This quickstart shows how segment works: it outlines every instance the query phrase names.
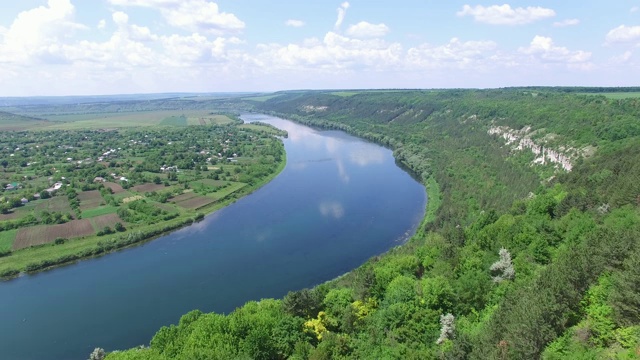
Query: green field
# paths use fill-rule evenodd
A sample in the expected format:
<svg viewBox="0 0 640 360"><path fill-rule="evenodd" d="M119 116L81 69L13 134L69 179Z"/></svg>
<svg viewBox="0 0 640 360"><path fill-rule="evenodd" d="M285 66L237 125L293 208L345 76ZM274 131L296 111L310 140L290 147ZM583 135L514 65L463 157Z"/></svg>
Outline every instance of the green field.
<svg viewBox="0 0 640 360"><path fill-rule="evenodd" d="M100 206L102 207L97 207L92 209L84 210L82 212L82 217L86 219L95 217L107 214L116 213L118 209L117 207L111 206Z"/></svg>
<svg viewBox="0 0 640 360"><path fill-rule="evenodd" d="M334 95L344 97L348 97L359 94L361 92L347 91L343 91L341 92L332 92L331 95Z"/></svg>
<svg viewBox="0 0 640 360"><path fill-rule="evenodd" d="M0 252L11 250L13 244L18 230L16 229L12 230L4 231L0 232Z"/></svg>
<svg viewBox="0 0 640 360"><path fill-rule="evenodd" d="M274 135L279 135L280 131L278 129L267 126L258 125L252 124L244 124L239 126L239 128L254 130L263 132Z"/></svg>
<svg viewBox="0 0 640 360"><path fill-rule="evenodd" d="M281 96L279 95L263 95L265 96L247 97L241 99L245 100L249 100L252 101L263 102L276 97Z"/></svg>
<svg viewBox="0 0 640 360"><path fill-rule="evenodd" d="M50 130L58 129L63 130L96 129L103 129L161 125L177 126L194 125L200 125L199 119L202 118L206 120L206 124L224 124L233 122L234 121L225 115L212 115L209 111L201 110L158 110L156 111L124 112L120 112L89 114L74 114L46 115L46 119L50 121L45 127L40 127L41 129Z"/></svg>
<svg viewBox="0 0 640 360"><path fill-rule="evenodd" d="M239 183L235 182L237 183L232 183L228 186L225 188L221 189L210 195L210 197L214 198L217 201L223 199L232 194L247 186L247 184L245 183Z"/></svg>
<svg viewBox="0 0 640 360"><path fill-rule="evenodd" d="M181 126L187 126L187 118L184 114L179 116L170 116L162 120L159 125Z"/></svg>
<svg viewBox="0 0 640 360"><path fill-rule="evenodd" d="M611 99L619 99L636 98L640 97L640 92L604 92L600 93L581 93L584 95L599 95L604 96Z"/></svg>

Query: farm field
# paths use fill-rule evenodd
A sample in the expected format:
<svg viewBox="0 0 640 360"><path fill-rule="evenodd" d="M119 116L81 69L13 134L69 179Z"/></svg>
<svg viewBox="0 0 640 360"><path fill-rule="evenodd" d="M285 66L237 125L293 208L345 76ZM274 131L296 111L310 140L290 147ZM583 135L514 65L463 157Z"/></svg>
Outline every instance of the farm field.
<svg viewBox="0 0 640 360"><path fill-rule="evenodd" d="M67 223L55 225L42 225L19 229L17 233L15 241L13 245L13 250L17 250L37 245L40 245L52 242L58 238L62 238L66 239L85 236L93 235L95 231L90 221L86 219L80 220L73 220Z"/></svg>
<svg viewBox="0 0 640 360"><path fill-rule="evenodd" d="M0 182L11 189L0 191L0 228L1 232L0 246L11 252L10 256L0 257L0 276L13 276L20 271L44 268L94 254L93 248L116 236L126 238L144 229L150 234L173 230L167 223L188 224L203 213L213 211L236 199L240 191L248 193L265 183L284 167L284 149L280 141L260 127L240 127L233 116L219 115L203 110L185 110L105 114L61 114L51 117L50 126L26 133L19 144L0 149L1 171ZM0 142L9 143L14 141L10 132L0 132ZM176 168L171 172L161 172L161 166ZM117 222L125 226L113 235ZM70 257L71 249L85 249ZM65 239L64 243L54 244L57 238ZM103 183L95 178L112 180ZM136 236L134 242L145 240Z"/></svg>
<svg viewBox="0 0 640 360"><path fill-rule="evenodd" d="M11 130L33 129L38 130L70 130L93 129L109 129L139 127L158 126L162 125L171 126L202 125L222 125L235 122L228 115L213 114L205 110L158 110L156 111L121 112L82 114L37 114L47 120L22 120L16 123L0 121L0 130L4 123Z"/></svg>
<svg viewBox="0 0 640 360"><path fill-rule="evenodd" d="M177 205L186 209L191 209L196 210L208 205L216 201L216 200L206 196L195 196L188 199L182 201L176 202L176 206Z"/></svg>
<svg viewBox="0 0 640 360"><path fill-rule="evenodd" d="M0 253L11 250L16 237L17 231L19 230L15 229L13 230L1 231L0 234Z"/></svg>
<svg viewBox="0 0 640 360"><path fill-rule="evenodd" d="M99 231L106 227L112 227L118 222L124 225L124 221L115 213L108 214L102 215L95 217L90 220L93 225L95 231Z"/></svg>
<svg viewBox="0 0 640 360"><path fill-rule="evenodd" d="M102 206L98 207L85 210L82 211L82 217L86 219L100 216L102 215L116 213L118 208L119 207L111 206Z"/></svg>
<svg viewBox="0 0 640 360"><path fill-rule="evenodd" d="M84 212L86 210L98 207L103 201L103 198L98 190L94 190L90 191L83 191L78 194L78 198L80 201L80 210Z"/></svg>

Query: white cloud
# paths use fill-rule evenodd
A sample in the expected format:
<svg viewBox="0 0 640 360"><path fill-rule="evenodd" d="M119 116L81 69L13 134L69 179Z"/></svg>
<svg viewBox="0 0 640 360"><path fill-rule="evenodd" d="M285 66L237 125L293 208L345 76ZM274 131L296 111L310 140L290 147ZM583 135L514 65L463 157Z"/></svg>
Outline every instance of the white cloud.
<svg viewBox="0 0 640 360"><path fill-rule="evenodd" d="M618 65L623 64L629 62L631 59L633 55L631 51L627 51L622 54L618 56L615 56L609 59L610 63L612 63Z"/></svg>
<svg viewBox="0 0 640 360"><path fill-rule="evenodd" d="M301 44L290 44L286 45L274 44L262 44L257 47L261 52L257 57L265 69L291 69L312 68L316 70L329 70L333 71L343 69L363 68L374 69L385 68L400 61L402 54L402 47L396 43L388 43L378 39L359 39L351 38L329 31L322 40L316 39L307 39Z"/></svg>
<svg viewBox="0 0 640 360"><path fill-rule="evenodd" d="M70 37L76 30L88 28L81 24L74 22L75 9L69 0L49 0L46 6L42 6L19 13L9 28L3 30L3 40L0 44L0 62L22 62L38 58L43 62L52 61L57 62L60 60L52 58L52 52L56 51L57 45L61 40Z"/></svg>
<svg viewBox="0 0 640 360"><path fill-rule="evenodd" d="M496 25L521 25L531 23L543 19L556 16L555 10L539 7L513 8L507 4L502 5L494 5L486 7L479 5L473 7L469 5L464 5L462 10L457 12L457 16L472 16L478 22Z"/></svg>
<svg viewBox="0 0 640 360"><path fill-rule="evenodd" d="M99 30L105 29L106 25L106 21L105 19L101 19L98 23L97 25L97 29L101 29Z"/></svg>
<svg viewBox="0 0 640 360"><path fill-rule="evenodd" d="M561 27L574 26L579 24L581 20L577 19L566 19L562 21L554 22L553 25L555 27Z"/></svg>
<svg viewBox="0 0 640 360"><path fill-rule="evenodd" d="M159 9L161 13L169 25L195 32L207 32L220 35L229 32L236 32L245 28L245 23L237 18L234 14L221 12L216 3L204 0L108 0L112 4L122 6L134 6L147 7Z"/></svg>
<svg viewBox="0 0 640 360"><path fill-rule="evenodd" d="M358 23L349 27L346 32L347 35L358 38L376 38L385 36L390 30L388 26L383 23L377 24L372 24L365 21L362 21Z"/></svg>
<svg viewBox="0 0 640 360"><path fill-rule="evenodd" d="M336 30L340 28L345 18L347 9L351 6L348 2L343 2L337 10L338 16L337 14L337 19L335 24L334 27Z"/></svg>
<svg viewBox="0 0 640 360"><path fill-rule="evenodd" d="M636 6L633 6L630 10L631 13L634 13L638 11L639 9L640 11L640 7Z"/></svg>
<svg viewBox="0 0 640 360"><path fill-rule="evenodd" d="M523 54L531 56L543 62L560 63L574 64L579 63L587 63L591 57L591 52L581 51L582 50L572 51L565 47L555 46L551 37L535 36L528 47L521 47L518 51Z"/></svg>
<svg viewBox="0 0 640 360"><path fill-rule="evenodd" d="M624 43L635 42L640 40L640 26L629 26L621 25L609 31L606 36L606 43Z"/></svg>
<svg viewBox="0 0 640 360"><path fill-rule="evenodd" d="M407 53L407 60L408 64L422 68L455 68L459 69L472 68L481 68L487 65L492 65L496 63L496 59L497 44L492 41L471 41L463 42L456 38L452 38L446 45L435 46L427 44L423 44L417 47L409 49Z"/></svg>
<svg viewBox="0 0 640 360"><path fill-rule="evenodd" d="M306 24L303 21L294 19L290 19L285 22L286 27L287 26L294 27L302 27Z"/></svg>

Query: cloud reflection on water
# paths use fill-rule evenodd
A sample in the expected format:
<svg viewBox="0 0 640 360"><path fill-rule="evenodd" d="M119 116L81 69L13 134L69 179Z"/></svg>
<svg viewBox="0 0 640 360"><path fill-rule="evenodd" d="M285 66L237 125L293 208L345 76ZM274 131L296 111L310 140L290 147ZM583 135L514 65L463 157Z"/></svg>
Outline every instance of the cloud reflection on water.
<svg viewBox="0 0 640 360"><path fill-rule="evenodd" d="M336 219L340 219L344 216L345 212L344 206L340 202L334 201L324 201L319 204L319 210L322 215L326 217L332 217Z"/></svg>

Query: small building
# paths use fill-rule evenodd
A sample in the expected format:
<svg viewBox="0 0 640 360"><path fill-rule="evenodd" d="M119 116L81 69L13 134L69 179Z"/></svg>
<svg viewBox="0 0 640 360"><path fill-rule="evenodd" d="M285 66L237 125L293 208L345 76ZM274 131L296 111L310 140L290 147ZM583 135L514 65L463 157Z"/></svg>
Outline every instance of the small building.
<svg viewBox="0 0 640 360"><path fill-rule="evenodd" d="M106 181L107 180L102 177L95 177L93 181L94 183L99 182L103 183L106 182Z"/></svg>
<svg viewBox="0 0 640 360"><path fill-rule="evenodd" d="M22 204L24 205L28 203L29 202L28 199L24 198L22 198L21 201Z"/></svg>

